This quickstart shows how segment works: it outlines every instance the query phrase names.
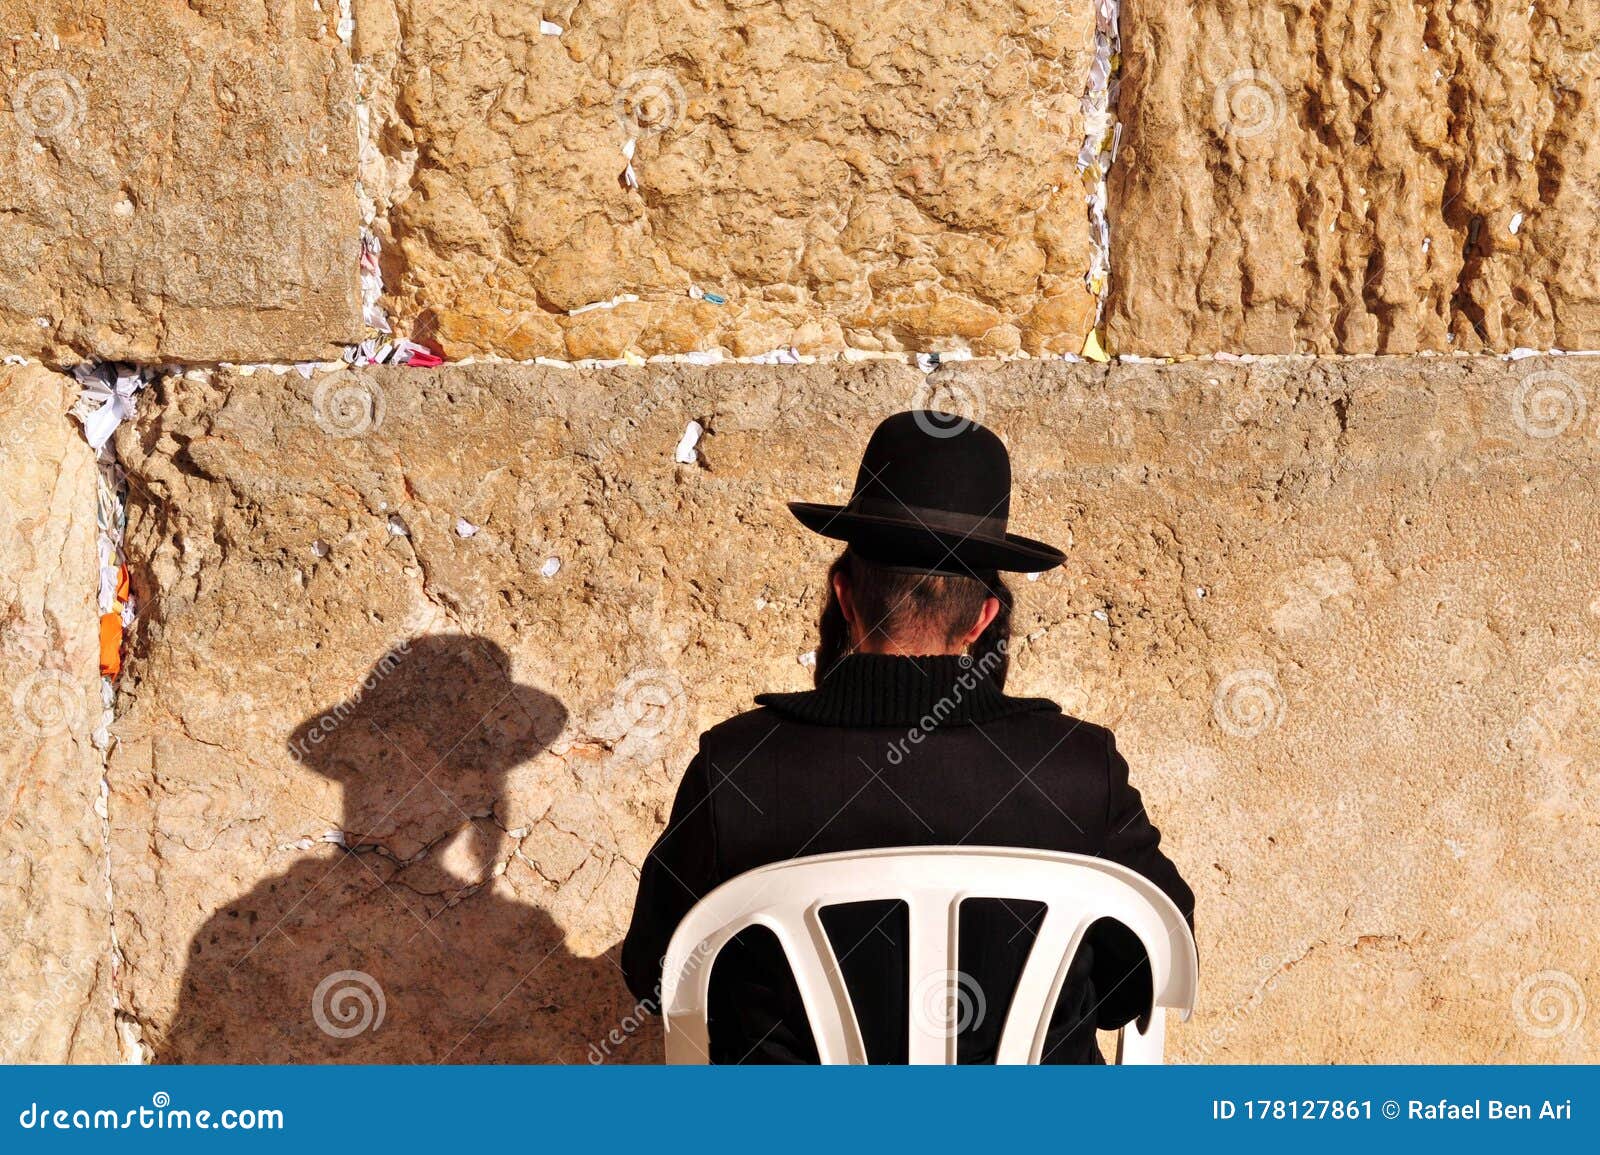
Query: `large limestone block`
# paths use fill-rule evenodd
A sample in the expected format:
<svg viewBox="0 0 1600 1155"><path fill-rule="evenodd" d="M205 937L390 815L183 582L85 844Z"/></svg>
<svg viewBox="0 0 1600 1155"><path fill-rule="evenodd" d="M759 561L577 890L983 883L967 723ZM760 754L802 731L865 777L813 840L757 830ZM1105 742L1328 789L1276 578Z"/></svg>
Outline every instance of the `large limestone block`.
<svg viewBox="0 0 1600 1155"><path fill-rule="evenodd" d="M0 368L0 708L6 712L0 734L0 1062L111 1062L117 1060L111 994L112 947L103 820L97 809L101 792L101 761L89 738L100 717L94 461L66 411L77 391L69 380L35 366Z"/></svg>
<svg viewBox="0 0 1600 1155"><path fill-rule="evenodd" d="M1121 351L1153 354L1218 351L1351 353L1600 346L1600 140L1592 129L1600 109L1600 9L1582 0L1527 4L1520 0L1256 4L1233 0L1174 6L1155 0L1124 0L1124 71L1119 108L1126 128L1112 181L1113 285L1108 309L1110 340Z"/></svg>
<svg viewBox="0 0 1600 1155"><path fill-rule="evenodd" d="M237 0L201 5L172 0L2 0L0 15L0 232L7 272L0 279L0 348L55 360L236 361L312 359L360 337L359 226L355 195L354 85L348 54L333 32L334 5L291 0L261 6Z"/></svg>
<svg viewBox="0 0 1600 1155"><path fill-rule="evenodd" d="M634 1026L613 960L641 862L701 729L746 706L755 691L803 687L830 544L793 524L783 499L843 497L872 423L931 394L920 373L881 361L857 366L662 368L602 372L499 366L171 379L159 386L119 445L136 483L130 542L149 612L136 639L110 778L123 999L161 1056L182 1059L641 1059L660 1054ZM1169 849L1198 890L1203 986L1199 1018L1172 1031L1174 1054L1191 1060L1593 1060L1599 833L1584 801L1593 789L1600 571L1593 413L1600 370L1581 361L1429 360L1165 367L960 364L935 374L938 398L999 428L1015 453L1018 528L1069 548L1065 568L1018 583L1015 688L1115 728ZM672 451L690 418L706 426L695 465L675 464Z"/></svg>
<svg viewBox="0 0 1600 1155"><path fill-rule="evenodd" d="M806 349L1079 350L1096 304L1082 284L1090 260L1087 207L1074 160L1084 138L1079 108L1094 40L1092 5L1019 0L988 4L903 0L863 7L807 0L777 8L733 2L692 5L660 0L531 6L500 0L365 0L356 6L357 55L372 71L376 146L362 177L381 201L388 308L450 352L574 358L715 349L751 356L790 344ZM727 298L725 305L690 299L691 285ZM624 295L638 297L605 311L573 312ZM565 28L559 36L540 34L541 16ZM630 139L635 188L622 179Z"/></svg>

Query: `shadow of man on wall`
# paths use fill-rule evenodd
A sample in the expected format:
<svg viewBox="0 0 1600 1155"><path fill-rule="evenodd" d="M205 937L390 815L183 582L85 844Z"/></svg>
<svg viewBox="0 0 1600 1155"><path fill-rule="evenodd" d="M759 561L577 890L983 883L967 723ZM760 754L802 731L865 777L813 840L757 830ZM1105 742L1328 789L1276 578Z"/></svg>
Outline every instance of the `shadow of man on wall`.
<svg viewBox="0 0 1600 1155"><path fill-rule="evenodd" d="M575 1062L648 1058L650 1042L626 1036L638 1015L613 954L587 959L567 951L562 932L544 911L517 899L542 885L536 866L514 853L515 842L495 819L507 773L544 750L566 724L566 710L556 698L512 680L508 656L488 639L468 634L413 638L384 654L351 697L299 725L287 743L294 758L343 787L342 847L337 833L307 847L304 857L213 915L191 943L178 1014L157 1048L161 1061L220 1063L353 1062Z"/></svg>

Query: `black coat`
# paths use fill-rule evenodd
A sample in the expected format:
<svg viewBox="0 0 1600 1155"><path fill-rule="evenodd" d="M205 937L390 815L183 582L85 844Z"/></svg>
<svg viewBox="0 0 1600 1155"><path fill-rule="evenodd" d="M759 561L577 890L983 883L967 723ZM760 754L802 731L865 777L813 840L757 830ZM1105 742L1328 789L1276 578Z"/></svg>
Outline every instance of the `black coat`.
<svg viewBox="0 0 1600 1155"><path fill-rule="evenodd" d="M1049 700L1008 698L965 659L854 655L841 662L819 691L759 696L761 706L706 731L678 792L667 828L645 862L622 963L633 995L654 1008L659 995L661 957L682 915L715 886L753 868L795 856L909 845L1006 845L1098 855L1134 869L1161 887L1192 922L1194 895L1166 856L1109 730L1065 715ZM711 1042L714 1062L816 1062L816 1054L799 997L775 940L763 930L736 938L716 961L712 983ZM872 1062L905 1062L908 1024L904 907L877 903L835 907L822 916L841 962ZM1047 1039L1045 1062L1099 1062L1093 1029L1116 1029L1145 1011L1151 998L1148 965L1137 939L1118 923L1101 922L1091 933L1071 966ZM1025 904L987 900L963 904L958 967L982 992L957 1043L961 1062L992 1062L1014 982L1027 955L1040 911Z"/></svg>

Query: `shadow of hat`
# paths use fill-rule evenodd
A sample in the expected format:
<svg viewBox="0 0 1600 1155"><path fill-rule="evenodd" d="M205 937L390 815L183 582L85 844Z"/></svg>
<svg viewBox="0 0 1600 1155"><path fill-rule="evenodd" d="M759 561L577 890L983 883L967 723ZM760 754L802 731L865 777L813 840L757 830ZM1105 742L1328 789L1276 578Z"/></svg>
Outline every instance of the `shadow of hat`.
<svg viewBox="0 0 1600 1155"><path fill-rule="evenodd" d="M472 634L434 634L405 640L387 651L343 700L299 724L287 740L290 754L301 764L348 787L365 785L376 776L413 780L424 774L444 782L476 777L491 783L548 746L564 728L568 713L557 698L513 679L509 655L492 640Z"/></svg>

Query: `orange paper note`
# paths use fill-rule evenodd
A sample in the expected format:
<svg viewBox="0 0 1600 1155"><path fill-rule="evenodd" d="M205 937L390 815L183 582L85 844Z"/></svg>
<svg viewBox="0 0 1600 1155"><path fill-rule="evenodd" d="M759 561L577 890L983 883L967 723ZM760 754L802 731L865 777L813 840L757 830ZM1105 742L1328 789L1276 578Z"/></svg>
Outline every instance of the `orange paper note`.
<svg viewBox="0 0 1600 1155"><path fill-rule="evenodd" d="M100 670L103 676L116 677L120 672L120 655L123 632L122 620L119 613L102 614L100 620Z"/></svg>

